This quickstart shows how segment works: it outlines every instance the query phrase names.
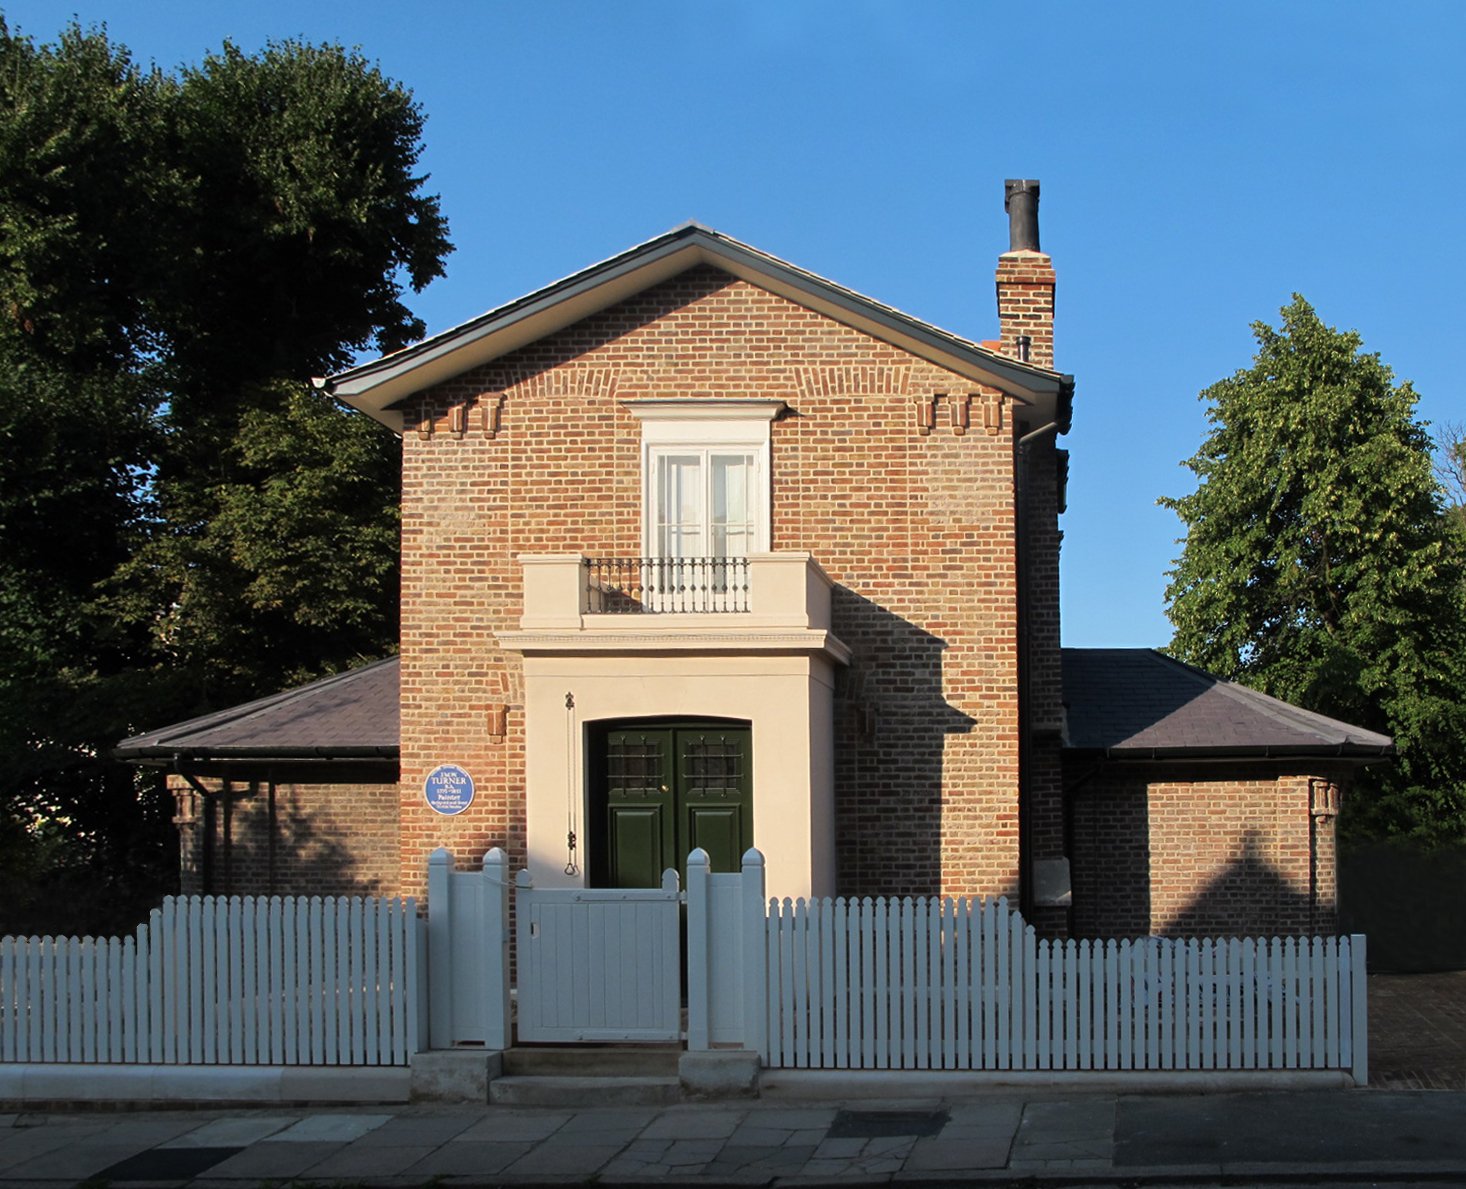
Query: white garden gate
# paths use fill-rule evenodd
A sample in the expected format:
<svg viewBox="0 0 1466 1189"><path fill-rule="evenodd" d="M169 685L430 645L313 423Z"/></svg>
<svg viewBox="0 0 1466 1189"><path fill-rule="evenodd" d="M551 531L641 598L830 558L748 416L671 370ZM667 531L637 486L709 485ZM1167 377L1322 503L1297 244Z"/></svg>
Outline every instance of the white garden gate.
<svg viewBox="0 0 1466 1189"><path fill-rule="evenodd" d="M681 901L676 871L667 870L660 889L534 889L527 871L516 877L518 1000L517 1036L521 1042L661 1042L681 1039L681 949L679 945Z"/></svg>

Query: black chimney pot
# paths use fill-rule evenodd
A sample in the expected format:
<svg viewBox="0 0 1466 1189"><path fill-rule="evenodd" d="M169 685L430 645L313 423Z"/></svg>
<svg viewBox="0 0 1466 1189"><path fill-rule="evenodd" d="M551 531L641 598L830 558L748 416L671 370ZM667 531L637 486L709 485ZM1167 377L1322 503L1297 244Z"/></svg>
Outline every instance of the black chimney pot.
<svg viewBox="0 0 1466 1189"><path fill-rule="evenodd" d="M1010 251L1030 250L1040 251L1038 216L1040 185L1039 180L1027 179L1007 179L1005 183L1005 208L1010 218Z"/></svg>

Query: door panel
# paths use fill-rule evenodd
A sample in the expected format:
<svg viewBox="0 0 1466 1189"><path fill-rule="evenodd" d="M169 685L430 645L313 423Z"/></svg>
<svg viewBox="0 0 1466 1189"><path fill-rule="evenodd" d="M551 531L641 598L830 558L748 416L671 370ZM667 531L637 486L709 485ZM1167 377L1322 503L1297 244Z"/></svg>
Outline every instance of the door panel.
<svg viewBox="0 0 1466 1189"><path fill-rule="evenodd" d="M694 846L708 850L714 872L737 872L742 853L752 845L751 732L744 724L660 721L643 725L611 725L592 738L591 843L591 878L593 885L612 887L657 887L664 869L671 866L685 877L685 859Z"/></svg>
<svg viewBox="0 0 1466 1189"><path fill-rule="evenodd" d="M660 886L662 870L663 838L666 814L661 806L609 806L609 868L610 886L625 888Z"/></svg>

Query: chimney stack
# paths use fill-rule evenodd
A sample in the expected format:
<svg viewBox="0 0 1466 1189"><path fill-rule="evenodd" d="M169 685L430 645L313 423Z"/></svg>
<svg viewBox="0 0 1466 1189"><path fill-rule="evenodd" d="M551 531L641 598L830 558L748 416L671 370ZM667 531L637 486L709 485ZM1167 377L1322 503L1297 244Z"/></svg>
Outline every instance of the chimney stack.
<svg viewBox="0 0 1466 1189"><path fill-rule="evenodd" d="M1000 332L1000 352L1046 369L1054 368L1053 327L1055 296L1055 275L1050 258L1040 250L1038 219L1040 182L1032 179L1010 179L1005 182L1005 207L1010 219L1010 248L999 257L996 279Z"/></svg>

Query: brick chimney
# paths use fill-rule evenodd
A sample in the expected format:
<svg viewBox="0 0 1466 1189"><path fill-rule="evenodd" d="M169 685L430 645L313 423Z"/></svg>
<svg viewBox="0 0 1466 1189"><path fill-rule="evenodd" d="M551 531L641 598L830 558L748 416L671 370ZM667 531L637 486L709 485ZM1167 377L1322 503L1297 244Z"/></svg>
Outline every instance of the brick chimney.
<svg viewBox="0 0 1466 1189"><path fill-rule="evenodd" d="M1010 249L999 256L996 279L1000 332L1000 352L1047 369L1054 368L1053 327L1055 296L1055 276L1050 257L1040 250L1038 224L1039 180L1010 179L1005 182L1005 206L1010 218Z"/></svg>

